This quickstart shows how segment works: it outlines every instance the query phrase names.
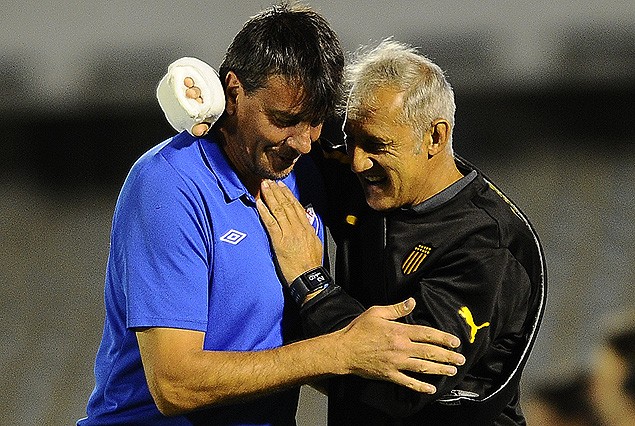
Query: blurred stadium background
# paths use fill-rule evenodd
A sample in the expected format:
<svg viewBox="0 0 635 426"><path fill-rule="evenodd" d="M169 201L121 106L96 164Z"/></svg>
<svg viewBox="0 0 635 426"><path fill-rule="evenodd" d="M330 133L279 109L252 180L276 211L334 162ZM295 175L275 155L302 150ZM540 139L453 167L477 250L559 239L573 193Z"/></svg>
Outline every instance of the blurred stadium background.
<svg viewBox="0 0 635 426"><path fill-rule="evenodd" d="M7 0L0 18L0 308L2 345L0 349L0 423L15 425L69 425L82 415L93 384L92 364L103 326L103 281L112 211L119 188L131 164L142 152L173 134L156 103L153 90L169 63L182 56L196 56L217 67L228 44L247 18L270 3L263 1L95 1ZM457 122L454 139L456 151L482 168L520 205L539 231L546 253L550 287L547 314L522 385L530 392L534 384L561 378L588 367L604 317L635 304L635 126L632 113L635 90L635 4L632 0L503 2L497 1L352 1L316 0L307 2L329 19L348 51L390 36L417 46L446 70L457 94ZM307 390L299 417L300 425L324 424L324 399Z"/></svg>

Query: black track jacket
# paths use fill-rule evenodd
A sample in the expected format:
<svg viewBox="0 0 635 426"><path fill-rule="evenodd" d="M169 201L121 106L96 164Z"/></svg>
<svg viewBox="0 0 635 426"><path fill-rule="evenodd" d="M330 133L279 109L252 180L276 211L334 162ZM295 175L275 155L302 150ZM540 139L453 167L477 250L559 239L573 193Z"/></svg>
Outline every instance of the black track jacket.
<svg viewBox="0 0 635 426"><path fill-rule="evenodd" d="M463 343L458 350L467 360L454 377L428 375L420 378L437 386L435 395L420 394L387 382L367 380L351 375L329 381L329 425L525 425L519 402L519 384L520 376L535 339L545 306L546 276L543 253L537 236L524 214L478 170L474 179L452 197L436 207L422 211L403 209L384 214L371 210L365 202L356 178L338 163L321 158L321 163L331 207L326 221L337 245L335 282L342 288L313 303L309 301L301 310L302 323L308 337L341 329L370 306L397 303L412 295L417 301L415 311L406 318L407 322L431 326L458 336ZM466 175L475 168L457 156L458 168Z"/></svg>

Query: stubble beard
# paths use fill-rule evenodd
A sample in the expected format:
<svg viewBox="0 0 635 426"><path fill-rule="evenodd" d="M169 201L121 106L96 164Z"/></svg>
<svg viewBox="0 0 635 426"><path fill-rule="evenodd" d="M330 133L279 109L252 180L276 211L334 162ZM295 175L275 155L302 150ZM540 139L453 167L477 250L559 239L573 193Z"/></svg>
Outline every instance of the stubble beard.
<svg viewBox="0 0 635 426"><path fill-rule="evenodd" d="M251 170L254 175L264 179L278 180L286 178L290 174L293 169L293 164L285 169L278 171L274 170L273 166L273 162L268 156L264 151L260 161L255 161L251 162L252 170ZM274 152L272 155L276 155Z"/></svg>

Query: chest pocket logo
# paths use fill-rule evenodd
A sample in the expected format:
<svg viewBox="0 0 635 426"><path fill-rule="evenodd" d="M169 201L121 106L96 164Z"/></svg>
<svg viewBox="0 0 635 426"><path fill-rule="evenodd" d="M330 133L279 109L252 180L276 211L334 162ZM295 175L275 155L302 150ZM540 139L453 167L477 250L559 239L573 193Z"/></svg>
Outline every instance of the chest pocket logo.
<svg viewBox="0 0 635 426"><path fill-rule="evenodd" d="M474 322L473 316L470 310L467 306L462 306L458 311L459 315L465 319L465 321L470 328L470 343L474 343L477 332L482 328L490 326L490 322L486 322L478 326Z"/></svg>
<svg viewBox="0 0 635 426"><path fill-rule="evenodd" d="M319 221L319 217L312 206L308 205L308 206L304 207L307 218L312 227L314 228L316 235L319 233L320 225Z"/></svg>
<svg viewBox="0 0 635 426"><path fill-rule="evenodd" d="M412 274L418 270L421 264L424 260L431 252L432 248L426 245L422 244L418 244L408 255L405 259L402 264L402 272L406 275Z"/></svg>

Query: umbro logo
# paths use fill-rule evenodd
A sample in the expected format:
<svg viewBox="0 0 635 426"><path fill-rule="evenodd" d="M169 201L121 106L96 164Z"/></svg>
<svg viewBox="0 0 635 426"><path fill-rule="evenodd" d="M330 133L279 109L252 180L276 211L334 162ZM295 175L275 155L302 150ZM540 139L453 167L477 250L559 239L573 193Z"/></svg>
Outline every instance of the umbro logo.
<svg viewBox="0 0 635 426"><path fill-rule="evenodd" d="M220 238L221 241L235 245L242 241L247 235L248 234L232 229L228 231L222 236Z"/></svg>

